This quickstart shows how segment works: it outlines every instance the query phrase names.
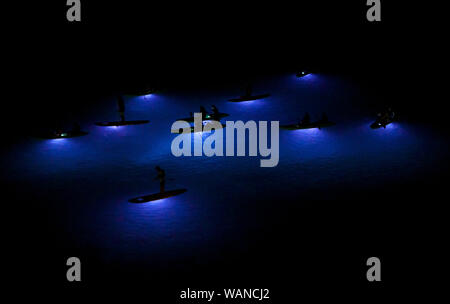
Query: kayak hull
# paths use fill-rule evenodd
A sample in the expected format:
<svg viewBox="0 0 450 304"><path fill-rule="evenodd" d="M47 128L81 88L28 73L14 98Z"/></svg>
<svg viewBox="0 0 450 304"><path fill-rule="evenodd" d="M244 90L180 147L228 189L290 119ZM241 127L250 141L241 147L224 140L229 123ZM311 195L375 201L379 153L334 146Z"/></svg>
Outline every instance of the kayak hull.
<svg viewBox="0 0 450 304"><path fill-rule="evenodd" d="M36 136L38 137L46 139L53 139L66 138L70 138L83 136L88 134L88 132L78 131L80 132L74 132L68 131L70 132L66 132L60 133L62 134L58 136L53 134L48 134L40 136Z"/></svg>
<svg viewBox="0 0 450 304"><path fill-rule="evenodd" d="M310 74L310 73L305 71L303 72L298 72L296 75L297 78L301 78L306 76Z"/></svg>
<svg viewBox="0 0 450 304"><path fill-rule="evenodd" d="M393 117L388 119L383 123L377 120L370 125L371 128L374 129L384 128L388 125L394 122L395 121L397 121L397 117Z"/></svg>
<svg viewBox="0 0 450 304"><path fill-rule="evenodd" d="M194 127L194 126L189 127L191 128L181 128L177 130L175 129L172 130L172 133L180 133L178 134L185 133L199 133L199 132L195 132ZM225 124L221 124L222 128L225 128L226 125ZM202 131L199 131L202 132L203 132L203 128L209 124L205 124L202 128Z"/></svg>
<svg viewBox="0 0 450 304"><path fill-rule="evenodd" d="M315 123L305 124L299 124L283 125L279 127L286 130L292 130L311 129L317 128L319 129L333 126L336 124L333 122L313 122Z"/></svg>
<svg viewBox="0 0 450 304"><path fill-rule="evenodd" d="M134 203L144 203L158 200L174 196L181 194L187 191L187 189L175 189L177 190L173 190L152 194L138 197L130 199L129 202Z"/></svg>
<svg viewBox="0 0 450 304"><path fill-rule="evenodd" d="M394 121L390 121L384 124L377 122L372 123L370 127L373 129L385 128L385 127L393 122Z"/></svg>

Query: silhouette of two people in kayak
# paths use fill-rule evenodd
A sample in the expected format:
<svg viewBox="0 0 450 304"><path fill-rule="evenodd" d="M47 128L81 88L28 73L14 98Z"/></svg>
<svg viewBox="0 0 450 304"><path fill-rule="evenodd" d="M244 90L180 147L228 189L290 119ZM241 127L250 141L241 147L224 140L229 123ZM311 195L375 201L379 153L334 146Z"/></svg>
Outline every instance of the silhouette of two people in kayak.
<svg viewBox="0 0 450 304"><path fill-rule="evenodd" d="M304 126L312 124L311 123L311 118L308 112L306 112L303 118L299 121L298 125L300 126ZM323 111L321 119L316 123L325 123L329 122L328 116L327 116L325 112L324 113Z"/></svg>
<svg viewBox="0 0 450 304"><path fill-rule="evenodd" d="M300 120L299 125L309 125L311 123L310 118L310 116L308 112L306 112L303 118Z"/></svg>
<svg viewBox="0 0 450 304"><path fill-rule="evenodd" d="M211 114L209 114L204 106L200 106L200 113L202 114L202 118L203 120L208 119L216 120L219 121L220 119L220 114L218 108L214 105L212 105L211 108L212 111ZM190 111L190 115L191 119L193 117L193 113L191 112Z"/></svg>

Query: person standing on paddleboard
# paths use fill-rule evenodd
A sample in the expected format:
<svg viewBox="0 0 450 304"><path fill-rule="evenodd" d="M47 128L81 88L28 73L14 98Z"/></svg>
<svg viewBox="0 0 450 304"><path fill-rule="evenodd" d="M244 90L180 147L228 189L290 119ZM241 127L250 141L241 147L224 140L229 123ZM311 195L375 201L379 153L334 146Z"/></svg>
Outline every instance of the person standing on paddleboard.
<svg viewBox="0 0 450 304"><path fill-rule="evenodd" d="M123 98L121 95L118 95L118 111L122 122L126 121L125 120L125 106Z"/></svg>
<svg viewBox="0 0 450 304"><path fill-rule="evenodd" d="M218 108L214 105L211 106L212 111L212 115L213 119L219 121L219 112Z"/></svg>
<svg viewBox="0 0 450 304"><path fill-rule="evenodd" d="M302 120L301 120L299 125L306 125L310 124L310 116L308 112L306 112Z"/></svg>
<svg viewBox="0 0 450 304"><path fill-rule="evenodd" d="M205 107L204 106L200 106L200 112L202 115L202 120L206 119L207 112Z"/></svg>
<svg viewBox="0 0 450 304"><path fill-rule="evenodd" d="M165 189L165 171L158 166L155 167L155 168L157 172L157 177L154 179L158 179L160 183L160 192L163 193Z"/></svg>

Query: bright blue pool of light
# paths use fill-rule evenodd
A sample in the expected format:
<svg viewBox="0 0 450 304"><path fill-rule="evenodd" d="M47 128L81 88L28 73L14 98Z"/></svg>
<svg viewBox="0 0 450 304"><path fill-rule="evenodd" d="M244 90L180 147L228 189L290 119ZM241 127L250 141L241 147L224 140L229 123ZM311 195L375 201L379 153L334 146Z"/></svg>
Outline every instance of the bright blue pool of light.
<svg viewBox="0 0 450 304"><path fill-rule="evenodd" d="M304 71L303 73L302 71L302 75L301 77L295 76L298 81L302 80L307 81L312 81L316 78L315 75L316 74L312 74L310 73L305 75Z"/></svg>
<svg viewBox="0 0 450 304"><path fill-rule="evenodd" d="M92 124L97 121L118 119L114 100L105 100L104 104L82 119L89 123L82 126L89 134L81 137L46 140L30 138L15 146L2 159L3 174L44 203L61 216L54 220L70 234L78 246L98 248L104 259L113 262L139 261L144 264L192 256L201 256L203 261L220 254L218 243L239 239L241 232L265 225L254 212L270 212L280 208L277 193L283 193L283 204L299 204L297 199L312 195L319 199L333 198L333 192L326 189L366 188L391 180L407 180L413 176L426 173L443 159L448 151L447 143L429 127L410 125L401 121L376 130L369 128L374 119L361 110L364 100L370 92L362 92L346 79L315 74L310 74L302 78L286 75L265 81L255 92L267 92L272 94L269 98L241 103L231 103L226 100L234 94L227 90L205 93L185 92L153 94L147 101L143 96L126 98L127 120L150 119L149 124L115 127L99 127ZM260 157L175 157L170 153L171 141L177 135L170 132L172 123L178 118L195 111L203 104L207 109L213 104L229 115L225 120L280 120L280 125L294 123L308 111L314 120L324 111L336 125L328 128L289 131L280 129L280 161L276 168L260 168ZM186 188L186 193L150 203L130 204L127 199L160 191L158 182L154 180L156 164L163 168L167 175L166 190ZM210 135L202 134L203 139Z"/></svg>

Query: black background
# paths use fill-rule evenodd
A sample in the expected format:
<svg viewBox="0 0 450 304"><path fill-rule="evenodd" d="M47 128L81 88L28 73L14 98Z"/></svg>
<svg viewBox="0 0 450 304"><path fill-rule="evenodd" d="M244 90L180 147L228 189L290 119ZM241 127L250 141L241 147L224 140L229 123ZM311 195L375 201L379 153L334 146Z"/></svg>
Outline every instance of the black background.
<svg viewBox="0 0 450 304"><path fill-rule="evenodd" d="M248 79L253 75L292 71L302 67L328 73L348 74L372 89L378 99L388 99L390 104L405 106L405 111L431 114L421 116L420 120L441 121L445 116L435 119L436 115L446 115L436 109L440 104L434 88L442 84L434 71L443 65L438 56L444 53L444 36L440 26L439 7L429 7L408 2L404 4L382 1L382 22L367 22L365 0L354 1L278 1L274 3L261 3L254 1L177 2L135 1L82 1L82 23L66 21L66 2L50 3L38 1L16 5L5 34L12 40L5 48L13 51L5 57L7 63L13 63L9 76L18 87L14 92L21 92L16 98L22 101L7 104L17 110L25 104L30 114L26 121L33 125L36 116L49 115L50 120L64 113L82 111L88 101L83 97L87 92L101 96L138 89L152 82L167 88L183 86L198 88ZM29 101L32 96L54 92L39 102ZM432 106L424 107L425 101Z"/></svg>
<svg viewBox="0 0 450 304"><path fill-rule="evenodd" d="M68 111L74 116L90 106L82 97L86 94L101 97L136 89L154 82L168 89L210 87L272 73L291 72L305 66L314 71L352 76L361 85L373 90L374 109L387 103L395 105L410 122L436 124L437 132L446 133L444 102L436 91L442 82L435 71L443 65L438 58L442 51L438 12L441 8L382 0L382 23L366 21L366 1L184 1L86 1L82 3L82 23L66 21L66 1L22 3L13 8L6 32L11 42L3 47L12 52L5 57L13 66L7 71L14 84L9 90L15 96L2 103L5 113L21 113L22 125L10 128L17 117L7 114L3 120L11 141L38 122L50 121ZM446 200L445 186L448 179L448 164L443 164L432 180L418 177L415 183L386 185L374 192L352 190L333 201L312 204L307 210L282 210L266 231L255 231L247 255L235 256L231 244L224 244L223 261L202 268L189 261L180 261L186 268L181 272L151 269L125 268L121 265L105 266L92 248L88 250L71 247L70 238L58 234L58 227L52 227L46 219L59 215L38 207L23 211L20 207L28 198L4 177L5 193L13 195L13 208L29 218L28 223L9 239L7 266L10 282L25 289L76 291L80 295L94 294L104 297L122 293L131 297L145 296L145 302L160 297L159 303L176 303L176 290L184 288L272 288L274 303L287 303L309 295L319 298L357 297L363 301L396 292L400 296L414 295L430 285L439 288L439 274L444 271L444 221L440 209ZM65 282L65 262L68 256L81 256L83 266L83 283ZM372 255L382 259L382 283L368 283L365 278L365 260ZM301 240L301 250L285 250L275 245L297 238L292 231L315 231ZM283 282L289 276L290 286L278 285L276 276L270 283L259 280L258 272L277 272L285 268ZM330 225L317 226L319 220ZM295 267L290 267L289 261L295 261Z"/></svg>

